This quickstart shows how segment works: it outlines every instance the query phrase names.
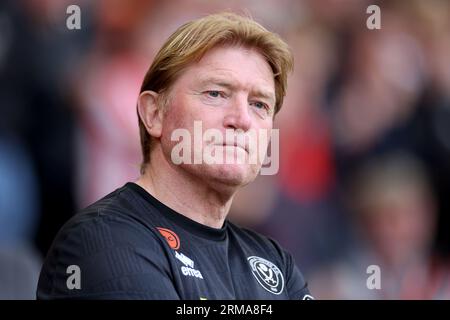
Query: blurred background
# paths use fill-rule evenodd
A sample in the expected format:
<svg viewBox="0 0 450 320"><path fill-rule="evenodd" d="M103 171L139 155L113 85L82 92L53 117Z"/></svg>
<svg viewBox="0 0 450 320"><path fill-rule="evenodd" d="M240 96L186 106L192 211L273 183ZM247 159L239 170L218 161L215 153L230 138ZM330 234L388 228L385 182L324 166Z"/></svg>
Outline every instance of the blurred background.
<svg viewBox="0 0 450 320"><path fill-rule="evenodd" d="M450 2L445 0L416 1L312 0L219 1L213 0L152 1L148 0L18 0L0 2L0 299L34 299L37 280L42 261L58 229L78 210L137 177L141 159L135 106L141 82L159 47L176 28L186 21L223 10L249 14L267 28L280 34L291 46L295 55L295 72L290 76L288 94L274 124L280 131L280 172L274 176L260 176L236 197L230 216L236 223L253 228L275 239L293 254L315 297L323 299L450 299ZM81 8L81 30L68 30L66 7L75 3ZM381 8L381 30L368 30L366 8L373 3ZM369 290L366 285L369 265L378 265L381 271L381 289Z"/></svg>

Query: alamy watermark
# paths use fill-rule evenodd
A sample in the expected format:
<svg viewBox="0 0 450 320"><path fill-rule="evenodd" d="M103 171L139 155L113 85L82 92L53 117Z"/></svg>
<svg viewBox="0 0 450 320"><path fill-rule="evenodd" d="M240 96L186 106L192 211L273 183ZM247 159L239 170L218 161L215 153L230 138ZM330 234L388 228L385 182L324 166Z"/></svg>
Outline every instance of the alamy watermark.
<svg viewBox="0 0 450 320"><path fill-rule="evenodd" d="M218 129L212 128L203 131L202 121L194 121L194 128L192 132L187 129L181 128L175 129L171 135L171 141L179 142L172 148L171 155L171 159L173 163L177 165L184 164L238 164L261 165L260 175L273 175L277 173L279 169L279 129L251 129L247 131L231 129L226 129L224 133Z"/></svg>
<svg viewBox="0 0 450 320"><path fill-rule="evenodd" d="M366 287L370 290L379 289L377 290L381 289L381 270L379 266L377 265L369 265L366 270L366 273L370 275L367 279L366 282Z"/></svg>
<svg viewBox="0 0 450 320"><path fill-rule="evenodd" d="M368 14L372 14L367 18L366 23L366 25L369 30L372 30L377 29L377 30L381 29L381 10L379 6L375 5L369 5L366 10L367 15Z"/></svg>
<svg viewBox="0 0 450 320"><path fill-rule="evenodd" d="M70 15L66 18L66 27L70 30L80 30L81 28L81 10L79 6L77 5L69 5L66 10L66 13Z"/></svg>
<svg viewBox="0 0 450 320"><path fill-rule="evenodd" d="M77 265L71 265L67 267L66 272L69 275L66 281L66 285L69 290L80 289L81 289L81 270L79 266Z"/></svg>

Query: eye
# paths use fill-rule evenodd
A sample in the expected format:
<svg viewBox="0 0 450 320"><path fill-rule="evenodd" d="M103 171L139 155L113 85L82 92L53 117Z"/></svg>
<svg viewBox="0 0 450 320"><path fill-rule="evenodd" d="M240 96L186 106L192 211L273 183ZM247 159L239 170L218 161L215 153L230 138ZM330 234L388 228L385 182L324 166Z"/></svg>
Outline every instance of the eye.
<svg viewBox="0 0 450 320"><path fill-rule="evenodd" d="M250 104L254 109L257 114L264 118L271 115L273 110L272 111L272 107L268 104L260 101L253 101L255 102L251 102Z"/></svg>
<svg viewBox="0 0 450 320"><path fill-rule="evenodd" d="M266 109L268 108L267 105L261 102L256 102L252 103L254 104L256 108L261 109Z"/></svg>
<svg viewBox="0 0 450 320"><path fill-rule="evenodd" d="M204 92L210 97L216 98L224 95L219 91L215 90L211 90Z"/></svg>
<svg viewBox="0 0 450 320"><path fill-rule="evenodd" d="M256 101L251 103L256 109L268 112L270 111L270 107L265 103L258 101Z"/></svg>

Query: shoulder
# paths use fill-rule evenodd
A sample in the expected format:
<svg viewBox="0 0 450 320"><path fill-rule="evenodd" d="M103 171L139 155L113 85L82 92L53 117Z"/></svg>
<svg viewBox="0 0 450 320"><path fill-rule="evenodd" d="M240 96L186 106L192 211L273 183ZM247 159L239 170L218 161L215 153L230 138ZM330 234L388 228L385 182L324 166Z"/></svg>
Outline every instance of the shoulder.
<svg viewBox="0 0 450 320"><path fill-rule="evenodd" d="M77 294L87 295L98 292L115 292L120 291L128 285L139 291L139 284L146 275L147 266L150 263L162 273L169 273L161 238L156 235L154 229L130 215L123 199L117 195L106 197L78 213L64 225L58 233L48 253L41 271L38 288L38 298L44 298ZM81 291L70 291L67 287L67 280L71 270L80 270L82 277L82 283L83 287Z"/></svg>
<svg viewBox="0 0 450 320"><path fill-rule="evenodd" d="M81 254L89 255L104 249L127 245L138 246L144 241L146 246L152 243L152 239L156 240L154 230L133 211L137 210L130 203L129 195L124 195L125 190L122 187L79 212L63 225L55 239L51 250L57 250L60 244L78 246Z"/></svg>

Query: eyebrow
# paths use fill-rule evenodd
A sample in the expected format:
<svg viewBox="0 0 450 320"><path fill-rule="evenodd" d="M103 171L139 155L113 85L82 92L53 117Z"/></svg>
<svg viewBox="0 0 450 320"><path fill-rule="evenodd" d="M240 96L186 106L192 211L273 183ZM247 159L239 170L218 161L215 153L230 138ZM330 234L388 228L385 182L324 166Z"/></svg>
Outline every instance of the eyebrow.
<svg viewBox="0 0 450 320"><path fill-rule="evenodd" d="M203 86L204 85L211 84L211 83L231 90L237 88L237 86L222 77L210 76L208 76L200 79L199 84ZM251 91L251 94L256 97L266 99L270 101L274 105L276 101L274 94L268 91L259 89L255 89Z"/></svg>
<svg viewBox="0 0 450 320"><path fill-rule="evenodd" d="M274 107L276 100L274 96L274 95L268 92L259 90L253 90L253 95L259 98L261 98L269 100L273 105Z"/></svg>
<svg viewBox="0 0 450 320"><path fill-rule="evenodd" d="M216 77L212 76L208 77L207 77L200 79L199 83L201 84L199 85L205 85L213 83L213 84L231 89L235 89L237 87L225 79L221 77Z"/></svg>

